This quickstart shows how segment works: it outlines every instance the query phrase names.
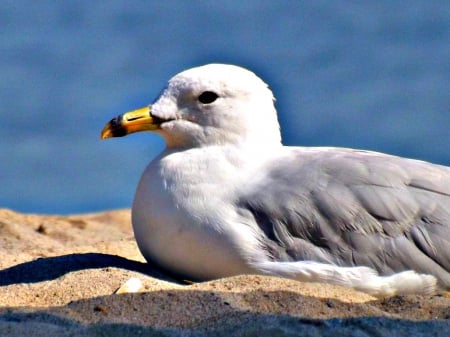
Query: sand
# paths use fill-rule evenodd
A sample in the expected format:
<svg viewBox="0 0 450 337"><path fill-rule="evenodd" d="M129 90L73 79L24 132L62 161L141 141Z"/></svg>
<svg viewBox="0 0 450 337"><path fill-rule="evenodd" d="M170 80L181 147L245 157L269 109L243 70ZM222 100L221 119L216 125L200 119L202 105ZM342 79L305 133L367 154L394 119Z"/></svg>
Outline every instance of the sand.
<svg viewBox="0 0 450 337"><path fill-rule="evenodd" d="M138 251L131 228L129 210L117 210L95 214L68 216L53 216L21 214L5 209L0 211L0 336L126 336L130 335L155 336L406 336L450 336L450 296L446 294L427 296L401 296L385 299L376 299L366 294L331 285L298 282L281 278L246 275L199 283L192 283L176 280L154 266L147 264ZM131 277L138 277L144 285L138 293L115 293Z"/></svg>

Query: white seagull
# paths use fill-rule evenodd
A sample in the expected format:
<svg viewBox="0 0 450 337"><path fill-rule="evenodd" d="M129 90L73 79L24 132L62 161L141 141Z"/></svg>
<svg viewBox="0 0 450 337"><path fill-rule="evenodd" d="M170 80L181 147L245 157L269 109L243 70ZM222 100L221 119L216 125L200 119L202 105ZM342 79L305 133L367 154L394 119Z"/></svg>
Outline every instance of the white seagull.
<svg viewBox="0 0 450 337"><path fill-rule="evenodd" d="M261 274L285 277L301 281L330 283L357 289L376 296L415 293L429 293L450 289L450 167L368 151L330 147L288 147L282 145L273 95L266 84L252 72L237 66L220 64L210 64L184 71L171 78L162 93L151 106L125 113L111 120L102 131L101 138L117 137L140 131L151 130L163 136L168 146L160 155L151 161L140 180L132 208L132 223L137 243L144 257L176 275L193 280L208 280L240 274Z"/></svg>

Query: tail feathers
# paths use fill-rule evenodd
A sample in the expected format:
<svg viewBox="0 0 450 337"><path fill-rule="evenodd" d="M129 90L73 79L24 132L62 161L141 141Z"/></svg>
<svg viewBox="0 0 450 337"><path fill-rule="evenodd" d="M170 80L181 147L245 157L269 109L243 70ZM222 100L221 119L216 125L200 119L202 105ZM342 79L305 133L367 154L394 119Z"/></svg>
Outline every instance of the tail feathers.
<svg viewBox="0 0 450 337"><path fill-rule="evenodd" d="M284 277L306 282L317 282L328 283L356 289L377 297L387 297L396 295L419 294L429 295L437 292L437 280L433 275L419 274L414 271L406 271L388 276L381 276L373 269L366 267L342 267L310 261L297 261L295 262L263 262L254 264L254 268L261 274L271 275Z"/></svg>

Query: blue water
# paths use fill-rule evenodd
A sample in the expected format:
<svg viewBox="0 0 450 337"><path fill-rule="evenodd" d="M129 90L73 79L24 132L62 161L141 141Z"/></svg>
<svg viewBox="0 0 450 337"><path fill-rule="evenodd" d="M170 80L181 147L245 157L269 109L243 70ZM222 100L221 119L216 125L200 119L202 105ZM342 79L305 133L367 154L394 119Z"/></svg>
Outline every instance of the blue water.
<svg viewBox="0 0 450 337"><path fill-rule="evenodd" d="M192 66L212 62L235 63L252 69L267 81L276 94L284 144L331 145L370 149L450 165L450 6L448 1L413 0L409 1L382 0L369 2L337 1L157 1L0 1L0 206L20 211L63 214L94 211L130 206L138 179L148 161L164 148L163 140L152 134L138 134L123 138L99 141L99 132L110 118L124 111L150 103L173 74Z"/></svg>

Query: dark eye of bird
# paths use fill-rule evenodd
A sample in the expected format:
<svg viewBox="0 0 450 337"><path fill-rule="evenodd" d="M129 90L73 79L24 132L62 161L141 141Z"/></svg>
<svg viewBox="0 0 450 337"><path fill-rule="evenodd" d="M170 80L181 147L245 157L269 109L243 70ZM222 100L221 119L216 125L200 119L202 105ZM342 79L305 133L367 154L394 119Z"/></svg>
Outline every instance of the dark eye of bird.
<svg viewBox="0 0 450 337"><path fill-rule="evenodd" d="M198 98L198 100L203 104L209 104L215 101L219 96L215 93L211 91L204 91Z"/></svg>

